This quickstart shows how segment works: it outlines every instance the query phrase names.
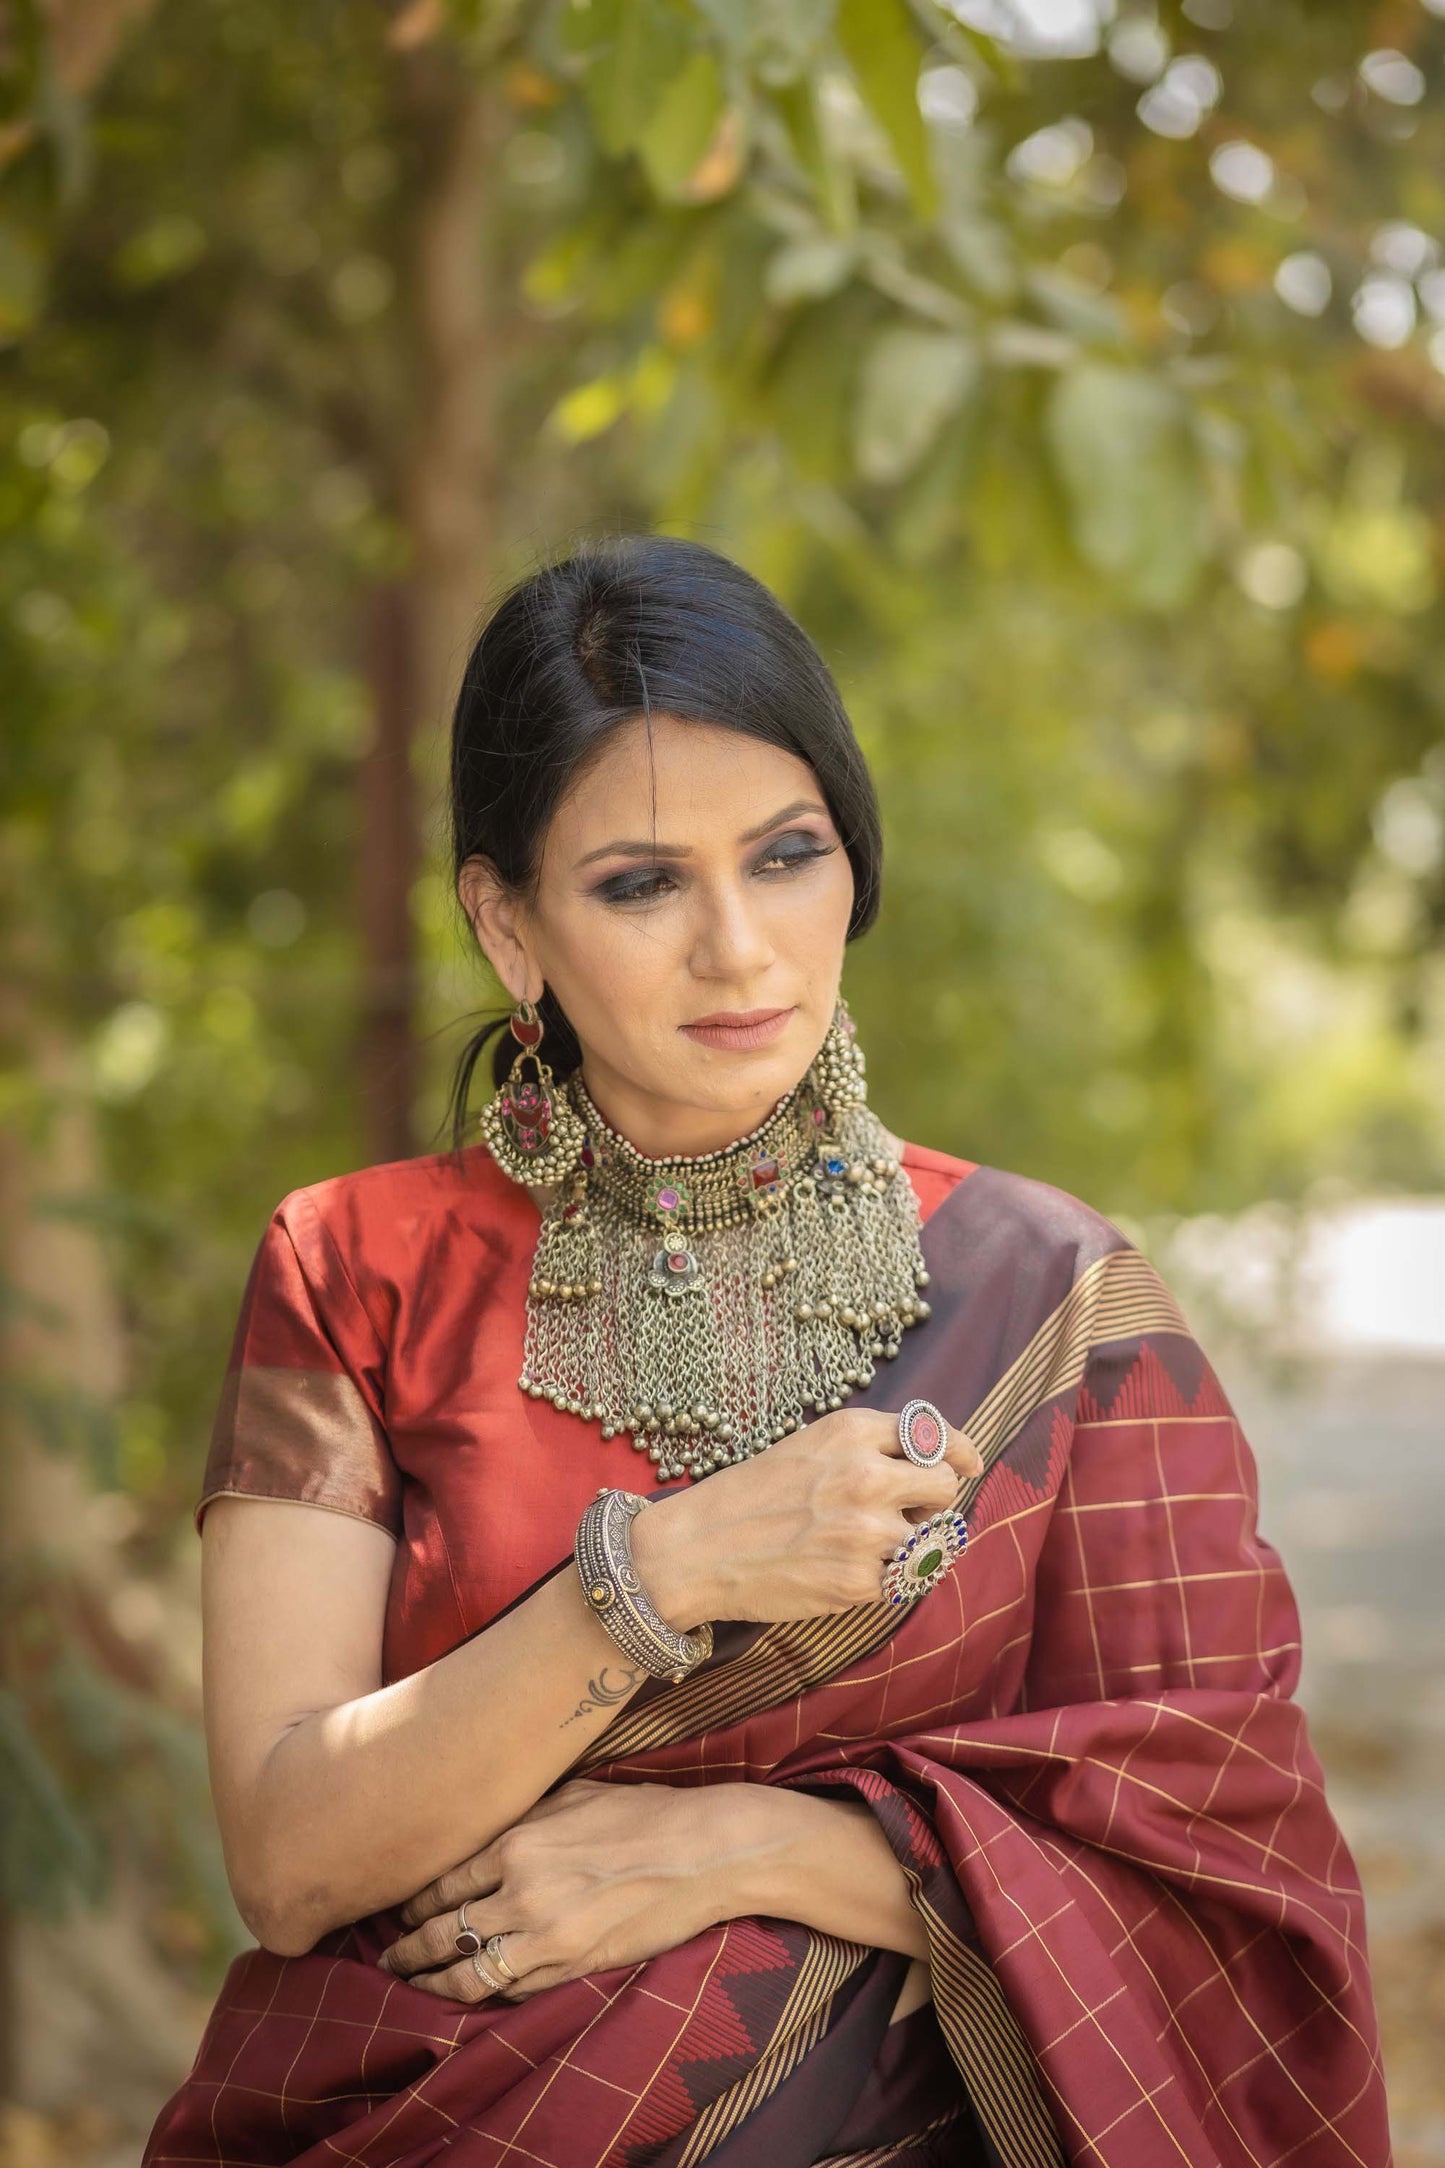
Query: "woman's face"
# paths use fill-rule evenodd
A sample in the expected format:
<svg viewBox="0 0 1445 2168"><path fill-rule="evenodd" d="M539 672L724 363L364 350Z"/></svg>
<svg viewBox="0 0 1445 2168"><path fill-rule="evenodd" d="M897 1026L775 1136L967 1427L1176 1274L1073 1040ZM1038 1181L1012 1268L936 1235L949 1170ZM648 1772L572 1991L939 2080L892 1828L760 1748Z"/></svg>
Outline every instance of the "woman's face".
<svg viewBox="0 0 1445 2168"><path fill-rule="evenodd" d="M650 737L643 719L621 727L559 805L545 837L536 894L524 903L499 890L476 859L465 870L460 892L483 946L514 998L538 999L545 980L570 1018L582 1046L584 1079L603 1115L644 1153L702 1152L730 1142L763 1119L812 1062L833 1017L854 890L851 865L810 765L745 733L654 715Z"/></svg>

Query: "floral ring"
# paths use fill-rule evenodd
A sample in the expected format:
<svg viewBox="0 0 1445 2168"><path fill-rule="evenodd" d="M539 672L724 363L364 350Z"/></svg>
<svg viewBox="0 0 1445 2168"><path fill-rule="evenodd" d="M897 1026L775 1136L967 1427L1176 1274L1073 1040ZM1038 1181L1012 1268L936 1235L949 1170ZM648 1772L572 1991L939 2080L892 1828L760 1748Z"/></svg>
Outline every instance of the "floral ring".
<svg viewBox="0 0 1445 2168"><path fill-rule="evenodd" d="M930 1401L914 1398L906 1403L898 1418L898 1436L904 1455L919 1467L934 1467L943 1460L947 1449L947 1427L941 1413Z"/></svg>
<svg viewBox="0 0 1445 2168"><path fill-rule="evenodd" d="M886 1566L881 1581L881 1597L892 1604L912 1603L938 1583L966 1546L968 1531L963 1515L950 1509L917 1523L906 1543L900 1546Z"/></svg>

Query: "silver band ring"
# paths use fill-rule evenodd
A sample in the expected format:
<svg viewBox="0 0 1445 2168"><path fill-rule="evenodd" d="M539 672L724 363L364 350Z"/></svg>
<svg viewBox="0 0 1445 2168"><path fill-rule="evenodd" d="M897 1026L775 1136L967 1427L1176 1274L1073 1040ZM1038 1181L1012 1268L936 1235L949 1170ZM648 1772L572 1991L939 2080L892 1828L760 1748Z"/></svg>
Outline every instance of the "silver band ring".
<svg viewBox="0 0 1445 2168"><path fill-rule="evenodd" d="M491 1993L502 1993L504 1983L493 1976L482 1964L479 1954L472 1952L469 1959L474 1970Z"/></svg>
<svg viewBox="0 0 1445 2168"><path fill-rule="evenodd" d="M914 1398L906 1403L898 1418L898 1436L904 1455L918 1467L934 1467L944 1460L947 1448L947 1426L941 1413L930 1401Z"/></svg>
<svg viewBox="0 0 1445 2168"><path fill-rule="evenodd" d="M469 1925L466 1917L467 1905L471 1900L464 1900L458 1911L458 1930L455 1936L455 1946L459 1954L465 1956L473 1956L483 1948L482 1938Z"/></svg>
<svg viewBox="0 0 1445 2168"><path fill-rule="evenodd" d="M496 1932L489 1937L486 1944L486 1955L504 1976L507 1981L513 1982L519 1977L510 1965L501 1947L504 1937L503 1932Z"/></svg>

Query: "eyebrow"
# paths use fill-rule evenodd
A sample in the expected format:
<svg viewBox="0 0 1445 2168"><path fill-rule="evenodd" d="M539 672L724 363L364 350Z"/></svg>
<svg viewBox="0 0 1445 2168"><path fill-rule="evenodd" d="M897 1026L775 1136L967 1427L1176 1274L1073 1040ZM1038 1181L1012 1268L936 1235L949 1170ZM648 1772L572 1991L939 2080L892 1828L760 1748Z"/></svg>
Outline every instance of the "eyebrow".
<svg viewBox="0 0 1445 2168"><path fill-rule="evenodd" d="M574 871L602 857L615 855L653 860L668 857L685 857L691 854L691 846L666 844L645 839L641 840L616 840L587 853L575 863ZM827 813L827 808L817 800L801 799L794 801L763 822L743 833L737 840L744 843L759 839L801 813Z"/></svg>

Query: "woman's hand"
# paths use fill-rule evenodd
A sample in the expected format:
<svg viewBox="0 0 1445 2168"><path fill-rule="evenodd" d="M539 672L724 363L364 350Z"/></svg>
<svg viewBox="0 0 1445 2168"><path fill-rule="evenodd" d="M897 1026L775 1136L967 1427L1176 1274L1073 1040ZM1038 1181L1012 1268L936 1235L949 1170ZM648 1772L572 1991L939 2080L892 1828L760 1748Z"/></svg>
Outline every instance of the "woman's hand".
<svg viewBox="0 0 1445 2168"><path fill-rule="evenodd" d="M633 1555L650 1598L669 1623L684 1630L711 1619L766 1621L800 1619L881 1601L882 1567L906 1539L919 1518L952 1507L961 1481L982 1473L982 1458L966 1433L949 1428L944 1461L922 1469L902 1454L896 1413L848 1407L817 1418L750 1459L718 1470L687 1490L658 1499L630 1527Z"/></svg>
<svg viewBox="0 0 1445 2168"><path fill-rule="evenodd" d="M424 1991L469 2004L489 1999L489 1991L468 1957L457 1955L458 1907L467 1902L467 1923L482 1940L501 1932L503 1957L519 1977L499 1992L515 2002L561 1981L647 1958L677 1946L730 1913L727 1899L728 1821L738 1785L678 1787L576 1778L564 1782L483 1848L424 1888L400 1909L411 1929L377 1961ZM500 1977L500 1969L483 1951L480 1963Z"/></svg>

